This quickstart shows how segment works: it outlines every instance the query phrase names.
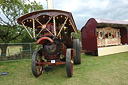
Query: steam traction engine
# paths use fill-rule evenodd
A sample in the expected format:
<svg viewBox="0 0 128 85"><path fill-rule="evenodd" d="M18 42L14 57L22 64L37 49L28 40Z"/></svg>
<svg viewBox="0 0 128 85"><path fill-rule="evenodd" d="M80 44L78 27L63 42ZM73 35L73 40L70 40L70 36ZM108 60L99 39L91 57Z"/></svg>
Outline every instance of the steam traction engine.
<svg viewBox="0 0 128 85"><path fill-rule="evenodd" d="M37 44L41 44L41 48L33 53L32 60L32 70L33 74L35 77L39 77L44 72L44 68L47 66L54 66L59 65L66 64L66 68L67 74L68 77L72 77L73 73L73 61L75 65L76 64L80 64L81 62L80 48L80 44L79 39L75 39L72 35L73 32L77 34L77 31L75 23L71 13L69 12L58 10L41 10L43 11L38 11L27 14L19 18L18 19L18 23L24 26L24 27L30 36L32 38L37 41Z"/></svg>

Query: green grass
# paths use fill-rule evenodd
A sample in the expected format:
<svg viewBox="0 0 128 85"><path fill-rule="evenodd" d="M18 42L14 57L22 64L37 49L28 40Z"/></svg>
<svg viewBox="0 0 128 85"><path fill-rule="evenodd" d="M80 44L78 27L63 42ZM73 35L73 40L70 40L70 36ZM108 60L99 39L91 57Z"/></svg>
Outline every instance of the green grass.
<svg viewBox="0 0 128 85"><path fill-rule="evenodd" d="M64 65L56 66L53 71L49 72L45 72L43 75L38 78L36 78L32 75L31 68L31 62L32 61L28 60L12 61L0 62L0 72L9 72L9 74L8 75L0 76L0 85L128 85L128 52L124 53L123 53L111 55L99 57L95 57L89 56L82 54L82 64L80 65L74 65L74 74L72 78L68 78L66 75L66 66Z"/></svg>

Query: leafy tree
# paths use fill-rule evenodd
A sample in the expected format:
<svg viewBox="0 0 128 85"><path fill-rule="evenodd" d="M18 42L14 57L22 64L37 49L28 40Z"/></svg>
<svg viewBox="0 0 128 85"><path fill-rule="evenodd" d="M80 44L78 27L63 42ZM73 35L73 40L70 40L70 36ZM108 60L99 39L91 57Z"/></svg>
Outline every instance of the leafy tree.
<svg viewBox="0 0 128 85"><path fill-rule="evenodd" d="M77 33L76 37L81 40L81 32L82 31L78 30L78 35Z"/></svg>
<svg viewBox="0 0 128 85"><path fill-rule="evenodd" d="M72 36L80 40L81 40L81 31L79 29L77 34L73 33Z"/></svg>
<svg viewBox="0 0 128 85"><path fill-rule="evenodd" d="M19 38L17 37L21 37L22 34L25 34L24 31L23 27L17 24L17 18L27 13L38 10L43 10L43 6L39 3L35 2L37 1L31 2L28 0L0 0L0 11L1 9L2 13L0 13L0 41L1 43L10 43L10 42L15 40ZM8 45L6 44L4 46L4 47L0 45L0 47L2 51L1 50L1 55L6 54L6 49Z"/></svg>

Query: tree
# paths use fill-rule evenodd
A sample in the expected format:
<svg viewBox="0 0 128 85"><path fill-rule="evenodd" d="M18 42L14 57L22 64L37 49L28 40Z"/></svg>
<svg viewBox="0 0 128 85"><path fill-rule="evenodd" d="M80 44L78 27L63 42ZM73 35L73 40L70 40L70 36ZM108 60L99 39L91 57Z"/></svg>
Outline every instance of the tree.
<svg viewBox="0 0 128 85"><path fill-rule="evenodd" d="M77 34L73 33L72 36L80 40L81 42L81 31L79 29Z"/></svg>
<svg viewBox="0 0 128 85"><path fill-rule="evenodd" d="M28 0L0 0L0 9L2 12L1 14L0 12L1 17L0 15L0 42L5 43L8 43L15 40L22 35L24 31L23 27L17 24L17 18L27 13L38 10L43 10L43 6L39 3L35 2L37 1L31 2ZM6 54L6 49L8 45L6 44L5 45L3 50L3 46L0 45L0 47L2 51L1 50L1 55ZM4 16L6 18L1 18Z"/></svg>
<svg viewBox="0 0 128 85"><path fill-rule="evenodd" d="M78 30L78 34L76 36L80 41L81 39L81 32L82 31Z"/></svg>

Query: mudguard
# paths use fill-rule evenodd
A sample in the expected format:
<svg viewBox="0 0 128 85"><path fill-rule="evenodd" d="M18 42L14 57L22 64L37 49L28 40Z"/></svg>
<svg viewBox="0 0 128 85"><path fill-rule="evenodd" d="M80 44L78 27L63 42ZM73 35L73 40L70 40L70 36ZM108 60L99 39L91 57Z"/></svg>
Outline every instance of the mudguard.
<svg viewBox="0 0 128 85"><path fill-rule="evenodd" d="M51 38L47 37L40 37L42 38L38 39L37 44L42 44L43 46L46 41L51 41L49 42L53 43L53 40Z"/></svg>

